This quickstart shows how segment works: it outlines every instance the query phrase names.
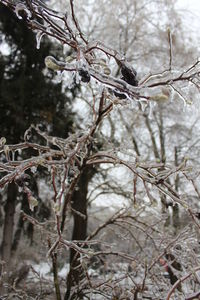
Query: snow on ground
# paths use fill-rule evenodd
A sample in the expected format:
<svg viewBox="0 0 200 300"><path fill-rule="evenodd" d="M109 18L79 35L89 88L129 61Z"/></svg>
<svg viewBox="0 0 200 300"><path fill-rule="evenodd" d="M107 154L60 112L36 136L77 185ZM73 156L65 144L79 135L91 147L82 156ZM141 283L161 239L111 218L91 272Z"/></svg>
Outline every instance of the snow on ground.
<svg viewBox="0 0 200 300"><path fill-rule="evenodd" d="M37 263L39 264L29 262L29 263L32 267L32 269L29 274L29 278L31 278L37 281L37 280L44 279L49 280L53 280L52 268L51 263L45 262ZM67 262L59 271L58 273L59 277L65 279L67 274L69 270L69 265Z"/></svg>

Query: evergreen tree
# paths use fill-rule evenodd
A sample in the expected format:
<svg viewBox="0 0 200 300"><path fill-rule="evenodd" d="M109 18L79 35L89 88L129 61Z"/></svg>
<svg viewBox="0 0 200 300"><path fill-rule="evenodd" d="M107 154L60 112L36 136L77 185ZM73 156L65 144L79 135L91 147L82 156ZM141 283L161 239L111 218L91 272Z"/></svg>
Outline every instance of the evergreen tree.
<svg viewBox="0 0 200 300"><path fill-rule="evenodd" d="M7 7L0 5L0 34L2 38L7 43L9 55L3 56L1 53L0 60L0 116L1 122L0 135L6 137L8 143L17 143L23 139L24 131L29 127L31 123L38 123L47 125L52 124L48 128L56 135L66 137L67 133L73 122L72 113L70 112L70 104L69 100L61 91L61 84L53 83L51 79L53 75L49 72L48 76L44 76L44 58L54 50L52 44L48 39L44 39L39 50L36 47L36 43L35 34L28 29L24 21L17 18Z"/></svg>
<svg viewBox="0 0 200 300"><path fill-rule="evenodd" d="M1 45L7 46L7 55L0 52L0 137L5 137L8 144L23 142L24 131L33 123L43 125L46 131L60 137L66 138L72 127L73 121L73 115L71 111L70 99L62 92L62 84L53 82L53 73L49 72L45 74L45 69L44 60L46 56L55 52L62 52L57 46L52 44L50 40L45 37L41 43L39 51L36 47L36 41L35 34L27 28L24 20L19 20L12 11L0 3L0 37ZM3 236L1 246L2 259L8 262L11 255L11 249L16 250L24 223L22 216L18 219L18 225L15 236L13 234L14 227L13 225L18 192L15 184L11 183L8 188L5 196ZM22 205L22 209L30 213L26 197L26 195L19 195ZM32 179L31 187L35 194L38 194L37 184ZM27 231L34 230L29 225ZM44 211L44 208L39 207L38 211Z"/></svg>

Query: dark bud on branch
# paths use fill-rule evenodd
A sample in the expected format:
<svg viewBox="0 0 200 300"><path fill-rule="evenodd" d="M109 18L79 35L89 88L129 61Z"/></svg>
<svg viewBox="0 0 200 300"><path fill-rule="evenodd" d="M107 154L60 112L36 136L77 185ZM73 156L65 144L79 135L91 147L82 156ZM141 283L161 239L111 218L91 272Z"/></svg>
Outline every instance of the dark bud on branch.
<svg viewBox="0 0 200 300"><path fill-rule="evenodd" d="M138 80L136 79L137 73L136 71L133 67L129 66L125 65L127 64L122 64L121 71L121 73L123 76L124 77L120 78L129 84L133 86L138 86Z"/></svg>
<svg viewBox="0 0 200 300"><path fill-rule="evenodd" d="M137 72L136 71L128 62L116 60L119 67L122 75L121 79L130 85L134 86L138 86L138 81L136 77L137 76ZM128 97L123 93L117 90L114 90L114 95L120 99L124 99Z"/></svg>
<svg viewBox="0 0 200 300"><path fill-rule="evenodd" d="M90 82L90 76L89 72L83 69L79 69L79 74L81 78L81 81L86 83Z"/></svg>

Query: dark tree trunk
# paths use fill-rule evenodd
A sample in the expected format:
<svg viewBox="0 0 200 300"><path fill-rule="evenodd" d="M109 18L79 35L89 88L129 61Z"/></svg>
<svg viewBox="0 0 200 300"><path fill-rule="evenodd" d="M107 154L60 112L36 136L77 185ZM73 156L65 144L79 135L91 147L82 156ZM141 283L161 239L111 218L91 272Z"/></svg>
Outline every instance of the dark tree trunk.
<svg viewBox="0 0 200 300"><path fill-rule="evenodd" d="M20 213L19 219L18 221L16 230L14 236L12 244L12 251L14 252L16 251L19 244L20 239L22 230L24 225L24 219L22 215ZM28 196L24 195L23 194L22 203L21 209L27 213L29 212L28 210L29 206L28 205L27 197Z"/></svg>
<svg viewBox="0 0 200 300"><path fill-rule="evenodd" d="M88 185L91 179L95 173L94 169L89 168L85 168L80 178L78 185L78 190L74 191L71 206L73 210L74 225L73 227L72 240L85 240L87 236L87 199ZM80 264L80 256L74 249L70 249L70 269L69 273L67 277L67 289L64 300L73 299L70 298L71 294L71 290L74 285L78 286L80 281L84 276L84 272ZM79 299L82 299L81 292L80 290ZM78 289L75 291L78 292Z"/></svg>
<svg viewBox="0 0 200 300"><path fill-rule="evenodd" d="M3 231L3 235L1 249L1 256L3 261L8 265L10 260L11 254L11 250L13 237L14 223L14 219L16 200L18 190L16 184L12 183L8 185L8 186L6 203L4 208L5 212L4 224Z"/></svg>
<svg viewBox="0 0 200 300"><path fill-rule="evenodd" d="M7 281L7 276L9 269L11 261L11 251L13 236L14 224L14 220L16 201L17 194L18 190L16 185L12 181L12 183L8 185L7 195L7 199L4 208L5 214L3 228L3 234L1 246L1 258L5 263L4 267L0 272L2 272L2 270L7 271L3 274L0 274L1 275L3 280L0 284L0 294L2 294L6 292L6 288L2 285L2 283Z"/></svg>
<svg viewBox="0 0 200 300"><path fill-rule="evenodd" d="M174 229L175 232L173 233L176 234L177 232L178 227L179 229L180 224L179 207L180 206L176 203L173 207L173 213L172 217ZM175 147L174 150L174 154L175 166L178 166L179 163L178 158L178 152L179 152L177 147ZM178 193L179 190L179 186L180 182L179 174L176 174L175 183L175 189Z"/></svg>

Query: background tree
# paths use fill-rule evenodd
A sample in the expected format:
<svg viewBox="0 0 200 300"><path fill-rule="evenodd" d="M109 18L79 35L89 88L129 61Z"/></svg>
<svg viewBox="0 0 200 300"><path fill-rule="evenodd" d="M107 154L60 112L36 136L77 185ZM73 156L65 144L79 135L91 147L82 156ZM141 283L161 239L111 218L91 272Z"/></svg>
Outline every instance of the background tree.
<svg viewBox="0 0 200 300"><path fill-rule="evenodd" d="M56 134L63 137L67 137L69 130L71 130L73 122L73 115L71 111L70 99L62 93L62 87L61 83L53 83L54 74L50 73L44 75L44 59L51 51L59 53L60 50L58 46L52 44L47 38L43 41L39 50L36 48L37 44L35 34L30 31L23 20L20 21L13 12L1 4L0 9L1 16L0 21L1 36L2 46L5 50L5 54L1 54L1 83L0 96L1 100L0 105L1 117L1 136L5 136L8 143L14 144L23 140L25 131L32 123L39 124L45 128L48 132ZM17 185L12 183L8 186L7 191L2 200L5 204L4 230L1 248L2 250L2 259L9 263L11 255L11 247L16 250L23 224L23 216L19 218L18 228L13 242L13 232L15 209L17 202L17 197L20 197L22 202L22 209L26 212L30 211L27 205L26 197L18 194ZM36 181L32 184L35 195L39 195ZM14 152L15 159L20 155ZM40 204L45 207L46 203Z"/></svg>

